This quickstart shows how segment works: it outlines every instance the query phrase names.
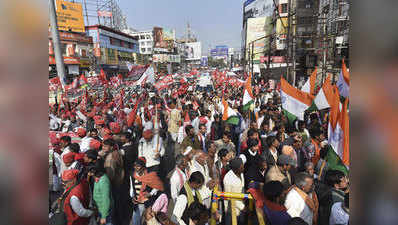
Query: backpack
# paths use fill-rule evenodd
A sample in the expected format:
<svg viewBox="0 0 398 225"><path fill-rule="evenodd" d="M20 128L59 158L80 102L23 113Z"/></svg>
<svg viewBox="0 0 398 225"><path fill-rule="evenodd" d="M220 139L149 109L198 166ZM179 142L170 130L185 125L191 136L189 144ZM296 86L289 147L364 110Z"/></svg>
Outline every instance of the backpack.
<svg viewBox="0 0 398 225"><path fill-rule="evenodd" d="M66 192L61 198L61 200L55 212L51 218L49 220L49 225L67 225L67 218L63 208L64 202L66 198L72 190L73 189L79 184L77 183Z"/></svg>

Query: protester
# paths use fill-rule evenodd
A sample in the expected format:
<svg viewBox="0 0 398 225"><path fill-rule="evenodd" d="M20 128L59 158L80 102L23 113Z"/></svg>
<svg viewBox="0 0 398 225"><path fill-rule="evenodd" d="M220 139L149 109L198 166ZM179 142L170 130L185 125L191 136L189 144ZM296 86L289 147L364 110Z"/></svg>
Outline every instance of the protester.
<svg viewBox="0 0 398 225"><path fill-rule="evenodd" d="M295 185L292 186L286 197L285 206L287 209L288 214L292 217L299 217L301 218L310 225L316 225L318 220L318 211L319 205L318 201L317 196L314 191L313 178L308 174L303 172L297 174L295 180Z"/></svg>
<svg viewBox="0 0 398 225"><path fill-rule="evenodd" d="M287 189L291 186L292 182L291 176L289 172L290 168L292 165L292 159L288 156L283 154L278 157L278 159L276 165L271 166L267 173L265 177L265 182L274 181L279 181L284 185L285 189Z"/></svg>
<svg viewBox="0 0 398 225"><path fill-rule="evenodd" d="M263 188L264 197L265 197L263 212L268 222L273 225L283 225L287 224L291 217L288 213L284 203L286 195L284 193L284 188L281 182L277 181L270 181L265 184Z"/></svg>

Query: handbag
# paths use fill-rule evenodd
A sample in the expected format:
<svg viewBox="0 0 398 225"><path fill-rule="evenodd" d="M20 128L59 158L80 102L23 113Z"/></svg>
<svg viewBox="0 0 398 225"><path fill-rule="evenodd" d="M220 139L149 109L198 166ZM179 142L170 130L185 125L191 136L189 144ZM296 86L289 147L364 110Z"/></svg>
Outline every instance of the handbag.
<svg viewBox="0 0 398 225"><path fill-rule="evenodd" d="M67 225L67 218L63 208L64 202L66 198L69 194L78 184L76 184L70 188L61 198L61 200L56 211L54 213L52 217L50 217L49 221L49 225Z"/></svg>

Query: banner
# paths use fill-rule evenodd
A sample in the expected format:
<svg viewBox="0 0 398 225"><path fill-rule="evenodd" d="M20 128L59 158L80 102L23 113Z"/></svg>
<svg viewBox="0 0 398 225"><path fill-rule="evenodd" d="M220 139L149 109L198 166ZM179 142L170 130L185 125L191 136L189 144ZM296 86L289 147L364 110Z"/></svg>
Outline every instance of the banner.
<svg viewBox="0 0 398 225"><path fill-rule="evenodd" d="M187 52L187 60L201 60L201 55L202 57L201 50L201 42L195 42L191 43L187 43L185 44L186 48L185 48Z"/></svg>
<svg viewBox="0 0 398 225"><path fill-rule="evenodd" d="M208 57L207 56L203 56L201 60L201 66L206 67L208 66Z"/></svg>
<svg viewBox="0 0 398 225"><path fill-rule="evenodd" d="M97 11L98 16L103 17L112 17L112 12L106 11Z"/></svg>
<svg viewBox="0 0 398 225"><path fill-rule="evenodd" d="M144 66L140 65L136 65L138 66L131 66L131 69L129 73L128 74L127 80L139 80L141 76L142 76L149 66L149 65Z"/></svg>
<svg viewBox="0 0 398 225"><path fill-rule="evenodd" d="M274 7L273 0L247 0L244 4L244 13L254 18L267 16L271 16L273 15Z"/></svg>
<svg viewBox="0 0 398 225"><path fill-rule="evenodd" d="M246 51L247 58L249 58L249 54L251 54L252 42L255 41L253 45L254 60L260 60L260 56L264 56L264 52L268 47L268 38L265 38L258 40L257 39L261 38L271 33L272 31L272 17L261 17L257 18L249 18L247 22L247 36L246 45L247 53Z"/></svg>
<svg viewBox="0 0 398 225"><path fill-rule="evenodd" d="M56 11L57 15L58 29L61 30L77 32L85 32L85 26L83 16L82 8L82 4L80 3L74 3L66 1L58 0L57 1L57 7Z"/></svg>

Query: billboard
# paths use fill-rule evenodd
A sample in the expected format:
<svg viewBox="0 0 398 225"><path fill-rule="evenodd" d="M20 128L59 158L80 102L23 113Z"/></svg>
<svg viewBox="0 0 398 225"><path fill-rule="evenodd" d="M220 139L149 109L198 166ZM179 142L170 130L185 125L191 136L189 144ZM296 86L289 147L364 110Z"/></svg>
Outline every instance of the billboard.
<svg viewBox="0 0 398 225"><path fill-rule="evenodd" d="M208 66L208 57L207 56L203 56L201 60L201 66L206 67Z"/></svg>
<svg viewBox="0 0 398 225"><path fill-rule="evenodd" d="M201 60L201 55L202 57L201 50L201 42L194 42L192 43L186 43L185 46L185 50L187 53L187 60Z"/></svg>
<svg viewBox="0 0 398 225"><path fill-rule="evenodd" d="M164 28L163 31L163 40L168 41L174 41L175 39L175 30L173 29L168 29Z"/></svg>
<svg viewBox="0 0 398 225"><path fill-rule="evenodd" d="M222 46L216 46L216 48L211 50L210 52L212 57L221 56L227 56L228 54L228 50L229 50L228 46L224 45L220 45Z"/></svg>
<svg viewBox="0 0 398 225"><path fill-rule="evenodd" d="M255 40L265 36L271 34L272 30L272 17L260 17L256 18L249 18L247 22L246 48L247 58L249 57L249 49L251 55L251 50L252 44L250 43L254 41L253 46L254 60L260 60L260 56L264 56L264 51L269 48L268 47L268 38L264 38L256 41Z"/></svg>
<svg viewBox="0 0 398 225"><path fill-rule="evenodd" d="M58 0L57 1L57 6L56 11L57 15L58 29L61 30L77 32L85 32L85 26L83 16L82 8L82 4L80 3L74 3L66 1Z"/></svg>
<svg viewBox="0 0 398 225"><path fill-rule="evenodd" d="M163 28L158 27L154 27L153 30L153 35L154 47L157 48L167 48L167 43L164 39L163 32Z"/></svg>
<svg viewBox="0 0 398 225"><path fill-rule="evenodd" d="M273 14L274 7L273 0L247 0L244 4L244 19L250 18L254 18L268 16L272 16Z"/></svg>

